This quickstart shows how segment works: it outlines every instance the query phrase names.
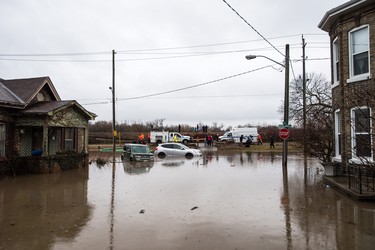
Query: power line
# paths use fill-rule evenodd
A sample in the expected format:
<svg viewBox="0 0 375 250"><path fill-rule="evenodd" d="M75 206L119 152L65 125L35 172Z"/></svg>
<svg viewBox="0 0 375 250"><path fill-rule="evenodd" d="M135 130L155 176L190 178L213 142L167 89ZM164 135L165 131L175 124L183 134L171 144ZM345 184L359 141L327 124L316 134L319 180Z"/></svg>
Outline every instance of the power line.
<svg viewBox="0 0 375 250"><path fill-rule="evenodd" d="M199 87L213 83L214 83L230 79L236 77L240 76L257 71L270 67L272 67L271 65L267 65L267 66L262 67L248 71L236 74L218 79L202 83L185 87L167 91L157 93L153 94L144 95L130 98L117 99L120 101L123 100L131 100L144 98L162 95L173 93L185 90Z"/></svg>
<svg viewBox="0 0 375 250"><path fill-rule="evenodd" d="M231 95L217 95L213 96L208 95L202 96L175 96L159 97L155 97L152 99L189 99L208 98L221 98L246 97L256 97L275 96L282 96L282 94L279 94L272 93L268 94L257 94Z"/></svg>
<svg viewBox="0 0 375 250"><path fill-rule="evenodd" d="M103 55L107 55L113 53L110 51L102 51L100 52L86 52L68 53L42 53L30 54L26 53L18 54L0 54L0 56L20 57L40 57L59 56L84 56Z"/></svg>
<svg viewBox="0 0 375 250"><path fill-rule="evenodd" d="M206 47L220 46L238 44L254 42L261 41L265 39L255 39L253 40L238 41L232 42L227 42L207 44L200 45L184 46L175 47L155 48L140 49L126 50L119 50L115 52L118 54L125 54L134 52L151 51L169 50L188 49ZM87 56L104 55L108 55L112 53L111 51L98 51L94 52L79 52L57 53L4 53L0 54L0 56L17 57L38 57L61 56ZM291 34L289 35L273 37L268 38L268 40L272 40L284 38L295 37L299 37L301 34ZM326 34L315 34L306 34L309 35L322 36L326 36ZM320 42L323 43L329 43L327 42Z"/></svg>
<svg viewBox="0 0 375 250"><path fill-rule="evenodd" d="M92 63L99 62L111 62L111 60L102 60L96 59L98 60L93 59L81 60L61 59L34 59L12 58L0 58L0 61L15 61L32 62L86 62Z"/></svg>
<svg viewBox="0 0 375 250"><path fill-rule="evenodd" d="M238 44L246 43L257 42L264 40L265 39L252 39L254 40L249 40L233 42L214 43L212 44L195 45L189 46L172 47L160 48L138 49L132 50L119 50L118 52L119 54L124 53L132 52L145 51L169 50L188 49L206 47L220 46ZM291 34L293 35L288 35L268 38L268 40L272 40L284 38L294 37L298 37L301 35L299 34ZM326 33L322 35L326 36Z"/></svg>
<svg viewBox="0 0 375 250"><path fill-rule="evenodd" d="M172 90L165 91L152 94L150 94L139 96L127 98L120 98L115 101L124 101L140 99L158 96L173 93L182 91L203 86L210 84L219 82L250 73L264 69L270 67L272 67L272 65L268 65L259 68L240 73L221 78L214 80L193 85L185 87ZM105 104L108 104L108 102L96 102L98 103L93 103L81 104L84 105Z"/></svg>
<svg viewBox="0 0 375 250"><path fill-rule="evenodd" d="M331 60L331 58L306 58L306 61L311 61L326 60Z"/></svg>
<svg viewBox="0 0 375 250"><path fill-rule="evenodd" d="M194 96L174 96L154 97L150 97L150 99L191 99L210 98L232 98L251 97L258 97L277 96L282 96L282 94L278 93L265 93L261 94L253 94L233 95L214 95ZM84 105L103 104L109 104L113 102L109 100L111 98L108 98L107 97L108 101L89 103L81 104ZM86 99L77 99L77 101L81 101ZM122 101L128 101L123 99L122 99ZM97 98L100 99L104 99L102 98Z"/></svg>
<svg viewBox="0 0 375 250"><path fill-rule="evenodd" d="M231 9L249 26L261 37L272 47L284 57L286 56L279 50L269 41L261 34L243 17L228 3L225 1L227 0L223 0L224 4L225 2L230 9Z"/></svg>
<svg viewBox="0 0 375 250"><path fill-rule="evenodd" d="M141 55L152 54L164 54L168 55L170 54L174 56L167 56L153 57L139 58L117 59L116 62L135 61L161 60L162 59L171 59L202 56L207 56L223 54L227 54L247 52L254 51L261 51L272 50L268 47L263 47L261 48L234 50L223 51L209 52L202 51L194 52L175 52L169 53L165 52L161 53L137 53L133 52L128 54ZM26 58L28 59L22 58L1 58L0 54L0 61L15 61L38 62L79 62L77 63L84 62L94 63L97 62L111 62L111 59L81 59L77 60L69 59L32 59ZM299 44L292 44L292 46L299 46Z"/></svg>

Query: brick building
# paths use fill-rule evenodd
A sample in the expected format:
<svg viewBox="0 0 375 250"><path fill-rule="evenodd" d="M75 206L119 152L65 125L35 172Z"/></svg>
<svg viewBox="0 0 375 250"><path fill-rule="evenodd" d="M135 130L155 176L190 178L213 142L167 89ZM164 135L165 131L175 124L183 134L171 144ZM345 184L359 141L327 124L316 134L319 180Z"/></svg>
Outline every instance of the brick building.
<svg viewBox="0 0 375 250"><path fill-rule="evenodd" d="M334 112L335 132L334 143L335 147L333 161L341 162L341 165L346 169L350 163L363 163L367 164L374 161L374 145L373 128L375 113L375 74L375 35L375 1L371 0L352 0L328 11L324 16L318 26L321 29L329 33L331 45L331 59L332 103Z"/></svg>

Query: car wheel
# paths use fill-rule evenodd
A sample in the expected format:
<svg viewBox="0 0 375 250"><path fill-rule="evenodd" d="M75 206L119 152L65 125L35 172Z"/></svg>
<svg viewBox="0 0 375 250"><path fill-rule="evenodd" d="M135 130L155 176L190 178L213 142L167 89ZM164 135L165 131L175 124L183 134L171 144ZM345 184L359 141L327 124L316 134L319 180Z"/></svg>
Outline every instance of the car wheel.
<svg viewBox="0 0 375 250"><path fill-rule="evenodd" d="M186 145L188 144L188 141L187 140L183 140L183 144Z"/></svg>
<svg viewBox="0 0 375 250"><path fill-rule="evenodd" d="M193 154L192 153L188 153L184 156L189 159L193 158Z"/></svg>
<svg viewBox="0 0 375 250"><path fill-rule="evenodd" d="M157 140L156 142L157 144L161 144L163 142L161 140Z"/></svg>
<svg viewBox="0 0 375 250"><path fill-rule="evenodd" d="M161 158L161 159L166 157L166 154L162 152L158 154L158 157Z"/></svg>
<svg viewBox="0 0 375 250"><path fill-rule="evenodd" d="M129 160L132 161L134 160L133 157L130 157Z"/></svg>

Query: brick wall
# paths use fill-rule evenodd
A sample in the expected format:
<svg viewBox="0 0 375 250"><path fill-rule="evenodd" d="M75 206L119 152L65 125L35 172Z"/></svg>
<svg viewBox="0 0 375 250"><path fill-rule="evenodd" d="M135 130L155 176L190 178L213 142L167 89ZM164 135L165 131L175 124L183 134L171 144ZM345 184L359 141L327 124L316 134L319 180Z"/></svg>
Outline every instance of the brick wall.
<svg viewBox="0 0 375 250"><path fill-rule="evenodd" d="M339 85L332 89L332 103L334 111L340 108L341 114L341 132L342 142L341 146L342 152L342 162L345 164L347 160L351 158L351 117L350 112L351 108L363 106L370 106L372 109L372 117L375 117L375 33L375 6L373 5L351 13L341 16L331 27L330 35L331 43L337 38L339 46L339 62L340 80ZM350 78L349 65L349 32L353 29L364 25L369 25L370 43L370 72L372 77L368 79L360 81L348 83L346 80ZM373 120L373 126L375 123Z"/></svg>

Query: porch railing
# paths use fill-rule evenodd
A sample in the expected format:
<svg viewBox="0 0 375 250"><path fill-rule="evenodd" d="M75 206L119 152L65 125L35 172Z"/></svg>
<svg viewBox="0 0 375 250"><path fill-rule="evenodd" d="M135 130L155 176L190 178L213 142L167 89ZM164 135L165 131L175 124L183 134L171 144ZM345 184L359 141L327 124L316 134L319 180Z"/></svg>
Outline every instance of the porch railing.
<svg viewBox="0 0 375 250"><path fill-rule="evenodd" d="M374 194L375 192L375 167L373 166L369 166L353 164L354 165L349 165L348 170L349 185L349 189L357 191L360 194Z"/></svg>

